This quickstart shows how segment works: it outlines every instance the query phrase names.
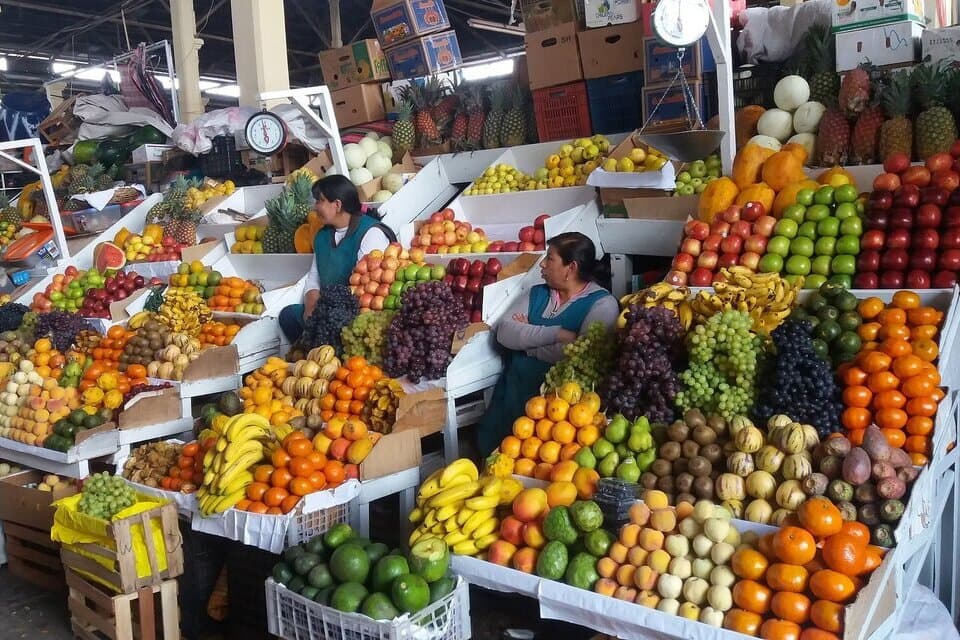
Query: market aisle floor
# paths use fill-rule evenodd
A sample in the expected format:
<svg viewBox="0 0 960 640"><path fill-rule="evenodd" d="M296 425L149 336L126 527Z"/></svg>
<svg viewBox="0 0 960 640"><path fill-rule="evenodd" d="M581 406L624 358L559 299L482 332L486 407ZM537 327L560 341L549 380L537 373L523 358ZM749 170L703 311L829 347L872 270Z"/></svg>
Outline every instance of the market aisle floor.
<svg viewBox="0 0 960 640"><path fill-rule="evenodd" d="M70 640L74 638L70 628L65 595L57 595L44 591L10 575L9 571L5 568L0 568L0 600L3 604L4 621L0 631L0 640L13 640L36 637L53 640Z"/></svg>

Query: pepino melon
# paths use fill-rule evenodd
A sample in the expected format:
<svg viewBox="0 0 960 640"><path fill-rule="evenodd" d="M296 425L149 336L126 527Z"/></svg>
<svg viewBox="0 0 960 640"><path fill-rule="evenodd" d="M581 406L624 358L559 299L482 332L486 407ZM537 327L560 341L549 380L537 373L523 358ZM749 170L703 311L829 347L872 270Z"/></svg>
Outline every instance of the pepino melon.
<svg viewBox="0 0 960 640"><path fill-rule="evenodd" d="M126 265L126 258L123 250L115 244L110 242L102 242L94 248L93 262L94 267L98 272L103 273L107 270L120 270Z"/></svg>

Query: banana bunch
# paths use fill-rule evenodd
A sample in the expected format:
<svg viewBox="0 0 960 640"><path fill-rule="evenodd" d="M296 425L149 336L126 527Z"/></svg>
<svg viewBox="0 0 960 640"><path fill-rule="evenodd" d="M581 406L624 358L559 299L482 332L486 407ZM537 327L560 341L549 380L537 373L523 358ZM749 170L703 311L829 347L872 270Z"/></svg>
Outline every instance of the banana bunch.
<svg viewBox="0 0 960 640"><path fill-rule="evenodd" d="M645 307L661 306L674 312L678 317L684 329L689 329L693 321L694 314L689 297L689 289L683 286L677 287L665 282L660 282L639 291L620 297L620 305L622 310L617 322L617 328L625 328L627 324L627 315L632 305L636 304Z"/></svg>
<svg viewBox="0 0 960 640"><path fill-rule="evenodd" d="M702 322L714 314L726 310L737 310L747 313L753 321L753 329L759 333L768 334L783 322L790 313L803 285L802 278L798 278L792 285L775 273L754 273L741 265L720 269L721 278L712 284L714 292L702 291L693 298L692 305L696 322Z"/></svg>
<svg viewBox="0 0 960 640"><path fill-rule="evenodd" d="M203 462L204 476L202 484L197 493L198 504L203 517L219 514L234 506L244 498L247 488L253 481L252 468L267 458L276 449L278 433L263 416L253 413L235 415L227 421L210 429L217 435L216 445L205 453Z"/></svg>
<svg viewBox="0 0 960 640"><path fill-rule="evenodd" d="M499 478L488 475L481 477L475 464L467 459L458 459L446 467L435 472L423 482L418 492L415 509L409 515L410 522L420 525L410 534L409 542L411 546L421 537L432 534L442 538L456 554L473 556L479 554L499 538L500 519L495 515L498 506L511 504L514 498L523 488L521 483L513 478Z"/></svg>
<svg viewBox="0 0 960 640"><path fill-rule="evenodd" d="M128 329L135 330L142 328L148 321L155 318L155 315L152 311L142 310L132 316L127 322Z"/></svg>
<svg viewBox="0 0 960 640"><path fill-rule="evenodd" d="M193 289L181 287L169 287L165 293L163 302L160 306L158 319L172 331L184 333L194 337L199 336L202 325L211 319L212 314L203 297Z"/></svg>
<svg viewBox="0 0 960 640"><path fill-rule="evenodd" d="M379 380L370 391L361 414L363 420L372 430L385 434L390 433L396 420L396 415L400 400L405 394L400 382L393 378Z"/></svg>

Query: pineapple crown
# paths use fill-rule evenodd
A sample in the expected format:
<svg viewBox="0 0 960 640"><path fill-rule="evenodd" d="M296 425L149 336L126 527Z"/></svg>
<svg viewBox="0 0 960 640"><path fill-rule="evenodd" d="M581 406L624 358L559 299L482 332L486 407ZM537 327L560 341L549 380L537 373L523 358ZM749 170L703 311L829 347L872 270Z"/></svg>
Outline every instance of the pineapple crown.
<svg viewBox="0 0 960 640"><path fill-rule="evenodd" d="M309 205L313 203L313 197L312 193L313 179L307 174L301 173L296 176L288 188L296 203Z"/></svg>
<svg viewBox="0 0 960 640"><path fill-rule="evenodd" d="M912 91L919 104L920 108L924 110L939 106L943 106L946 86L950 84L950 76L954 75L944 65L943 60L935 64L926 63L916 66L910 77Z"/></svg>
<svg viewBox="0 0 960 640"><path fill-rule="evenodd" d="M282 227L289 226L293 224L292 220L294 216L295 203L293 195L289 192L284 192L264 204L271 223L275 223Z"/></svg>
<svg viewBox="0 0 960 640"><path fill-rule="evenodd" d="M0 192L0 209L4 209L10 206L10 200L8 196Z"/></svg>
<svg viewBox="0 0 960 640"><path fill-rule="evenodd" d="M805 51L802 66L804 75L808 78L820 72L834 72L835 66L835 41L828 27L817 22L809 28L803 40L803 47Z"/></svg>
<svg viewBox="0 0 960 640"><path fill-rule="evenodd" d="M906 116L911 110L911 74L907 69L889 74L886 84L882 91L878 91L882 106L887 116L891 119L900 116Z"/></svg>

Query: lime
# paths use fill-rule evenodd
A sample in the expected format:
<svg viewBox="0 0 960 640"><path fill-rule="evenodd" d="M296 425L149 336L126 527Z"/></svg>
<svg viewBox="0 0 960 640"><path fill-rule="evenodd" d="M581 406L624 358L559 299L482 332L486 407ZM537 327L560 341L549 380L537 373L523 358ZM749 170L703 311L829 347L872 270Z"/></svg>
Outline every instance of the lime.
<svg viewBox="0 0 960 640"><path fill-rule="evenodd" d="M839 337L842 331L838 323L832 319L822 319L822 322L813 330L813 336L822 340L828 343Z"/></svg>
<svg viewBox="0 0 960 640"><path fill-rule="evenodd" d="M368 545L365 550L370 561L371 565L373 565L388 553L389 549L387 545L383 543L378 542Z"/></svg>
<svg viewBox="0 0 960 640"><path fill-rule="evenodd" d="M452 593L456 586L456 578L452 576L448 575L434 582L429 585L430 593L430 604L434 603Z"/></svg>
<svg viewBox="0 0 960 640"><path fill-rule="evenodd" d="M308 552L320 556L326 555L326 548L324 544L322 535L318 535L310 539L310 540L302 546Z"/></svg>
<svg viewBox="0 0 960 640"><path fill-rule="evenodd" d="M329 565L331 573L340 582L352 582L365 583L370 570L370 561L365 551L362 547L351 542L340 546L331 554Z"/></svg>
<svg viewBox="0 0 960 640"><path fill-rule="evenodd" d="M400 615L388 596L384 593L377 593L376 592L368 595L364 600L359 612L375 620L392 620Z"/></svg>
<svg viewBox="0 0 960 640"><path fill-rule="evenodd" d="M390 554L383 557L376 563L373 569L371 579L371 588L375 591L385 591L389 589L394 579L399 576L411 572L406 559L400 555L394 555Z"/></svg>
<svg viewBox="0 0 960 640"><path fill-rule="evenodd" d="M294 576L292 569L284 562L280 562L273 566L272 575L276 582L286 585Z"/></svg>
<svg viewBox="0 0 960 640"><path fill-rule="evenodd" d="M306 585L305 580L300 575L296 575L290 579L286 586L292 591L299 593Z"/></svg>
<svg viewBox="0 0 960 640"><path fill-rule="evenodd" d="M348 581L342 584L333 591L330 597L330 606L340 611L353 613L357 611L368 594L366 587L362 583Z"/></svg>
<svg viewBox="0 0 960 640"><path fill-rule="evenodd" d="M307 581L310 585L320 589L326 588L332 586L334 583L333 577L330 572L329 567L324 563L319 563L312 568L307 575Z"/></svg>
<svg viewBox="0 0 960 640"><path fill-rule="evenodd" d="M349 540L356 537L354 530L347 523L338 523L329 529L323 536L323 542L327 549L335 549Z"/></svg>
<svg viewBox="0 0 960 640"><path fill-rule="evenodd" d="M306 553L305 549L301 546L297 545L292 547L287 548L283 553L283 557L286 562L291 565L297 557Z"/></svg>
<svg viewBox="0 0 960 640"><path fill-rule="evenodd" d="M854 311L843 311L838 318L838 322L841 328L845 331L855 331L860 326L862 321L860 315Z"/></svg>
<svg viewBox="0 0 960 640"><path fill-rule="evenodd" d="M825 360L829 360L829 348L828 344L821 339L815 337L811 342L813 348L816 354L820 357Z"/></svg>
<svg viewBox="0 0 960 640"><path fill-rule="evenodd" d="M830 205L834 203L834 187L824 185L817 190L814 195L814 202L817 204L826 205Z"/></svg>
<svg viewBox="0 0 960 640"><path fill-rule="evenodd" d="M321 563L321 558L319 556L309 553L304 553L296 558L293 563L293 568L296 573L302 576L306 576L316 566Z"/></svg>
<svg viewBox="0 0 960 640"><path fill-rule="evenodd" d="M303 587L299 593L302 596L311 600L313 600L316 596L319 591L318 588L308 585Z"/></svg>
<svg viewBox="0 0 960 640"><path fill-rule="evenodd" d="M330 601L330 598L334 590L333 586L318 590L317 594L313 598L314 602L324 605L328 605Z"/></svg>
<svg viewBox="0 0 960 640"><path fill-rule="evenodd" d="M815 190L807 188L806 189L802 189L797 192L796 202L804 206L809 206L814 204L814 200Z"/></svg>
<svg viewBox="0 0 960 640"><path fill-rule="evenodd" d="M843 331L835 341L835 345L838 351L844 354L854 354L858 353L862 345L862 340L856 332L852 331Z"/></svg>
<svg viewBox="0 0 960 640"><path fill-rule="evenodd" d="M856 295L844 289L837 297L834 303L839 310L845 312L851 312L855 310L859 304L859 300Z"/></svg>
<svg viewBox="0 0 960 640"><path fill-rule="evenodd" d="M430 601L430 590L426 581L418 575L409 573L400 576L393 581L391 589L391 596L394 603L401 611L412 613L419 611L428 605Z"/></svg>
<svg viewBox="0 0 960 640"><path fill-rule="evenodd" d="M834 200L839 203L852 203L858 198L859 194L856 187L851 184L846 184L836 188L833 195Z"/></svg>

